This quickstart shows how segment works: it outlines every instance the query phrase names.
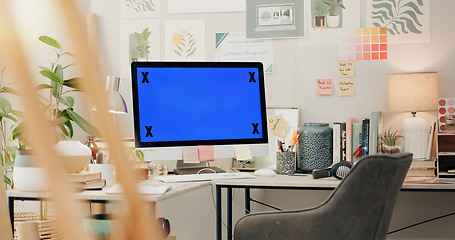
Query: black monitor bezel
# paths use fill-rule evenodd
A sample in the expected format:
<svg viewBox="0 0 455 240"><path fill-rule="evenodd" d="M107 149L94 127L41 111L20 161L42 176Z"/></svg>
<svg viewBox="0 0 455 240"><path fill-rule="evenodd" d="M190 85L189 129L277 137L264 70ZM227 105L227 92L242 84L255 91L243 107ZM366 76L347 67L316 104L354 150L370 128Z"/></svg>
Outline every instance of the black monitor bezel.
<svg viewBox="0 0 455 240"><path fill-rule="evenodd" d="M131 80L132 84L133 112L134 131L135 141L135 147L140 148L167 147L177 147L205 145L229 145L252 144L263 144L268 143L268 136L267 123L266 108L265 85L263 68L263 64L260 62L132 62L131 67L131 72L132 76ZM236 139L212 140L171 141L155 142L141 142L140 139L139 111L138 98L137 69L142 67L163 68L163 67L174 68L240 68L257 68L259 73L257 81L259 82L261 109L262 129L262 138Z"/></svg>

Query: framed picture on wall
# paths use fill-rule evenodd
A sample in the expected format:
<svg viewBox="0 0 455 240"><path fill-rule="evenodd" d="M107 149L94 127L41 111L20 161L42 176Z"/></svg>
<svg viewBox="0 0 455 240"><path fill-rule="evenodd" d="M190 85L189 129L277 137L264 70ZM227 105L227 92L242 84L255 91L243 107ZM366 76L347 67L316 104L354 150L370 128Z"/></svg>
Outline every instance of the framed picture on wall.
<svg viewBox="0 0 455 240"><path fill-rule="evenodd" d="M247 38L278 38L301 37L305 37L305 8L304 10L305 1L299 0L246 0L247 32Z"/></svg>

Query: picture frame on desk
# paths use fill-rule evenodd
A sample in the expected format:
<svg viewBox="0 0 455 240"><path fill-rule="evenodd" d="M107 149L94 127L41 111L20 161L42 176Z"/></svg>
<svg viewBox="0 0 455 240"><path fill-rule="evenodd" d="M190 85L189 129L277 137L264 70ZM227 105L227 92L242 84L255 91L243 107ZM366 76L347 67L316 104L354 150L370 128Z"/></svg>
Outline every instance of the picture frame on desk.
<svg viewBox="0 0 455 240"><path fill-rule="evenodd" d="M268 129L269 152L267 156L259 157L254 157L252 161L246 162L242 162L232 159L231 164L231 168L240 171L253 171L259 169L265 168L276 169L276 153L278 149L278 141L283 141L283 136L278 136L272 133L270 125L269 124ZM285 139L285 147L289 146L294 131L298 129L300 121L300 107L267 107L267 113L268 125L271 118L277 116L281 114L282 118L287 121L289 125L286 130ZM298 148L294 147L294 151Z"/></svg>

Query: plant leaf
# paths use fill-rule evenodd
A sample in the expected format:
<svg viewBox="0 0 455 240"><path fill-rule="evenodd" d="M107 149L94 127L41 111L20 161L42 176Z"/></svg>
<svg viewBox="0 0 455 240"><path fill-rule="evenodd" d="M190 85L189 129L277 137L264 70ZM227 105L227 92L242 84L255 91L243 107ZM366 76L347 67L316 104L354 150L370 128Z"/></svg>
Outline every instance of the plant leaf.
<svg viewBox="0 0 455 240"><path fill-rule="evenodd" d="M84 131L90 135L96 135L96 129L86 120L81 116L76 113L70 109L67 109L66 111L71 120L72 120Z"/></svg>
<svg viewBox="0 0 455 240"><path fill-rule="evenodd" d="M60 65L62 64L58 64L55 68L54 73L61 79L65 78L63 76L63 67Z"/></svg>
<svg viewBox="0 0 455 240"><path fill-rule="evenodd" d="M61 49L61 47L59 43L59 42L52 38L47 36L40 36L39 39L41 41L44 43L49 45L58 49Z"/></svg>
<svg viewBox="0 0 455 240"><path fill-rule="evenodd" d="M0 98L0 109L1 109L3 113L8 114L10 113L12 109L12 105L11 104L8 100L4 98Z"/></svg>
<svg viewBox="0 0 455 240"><path fill-rule="evenodd" d="M43 75L43 76L48 78L54 82L58 83L62 83L63 80L56 74L50 70L46 69L48 70L44 70L40 71L41 75Z"/></svg>

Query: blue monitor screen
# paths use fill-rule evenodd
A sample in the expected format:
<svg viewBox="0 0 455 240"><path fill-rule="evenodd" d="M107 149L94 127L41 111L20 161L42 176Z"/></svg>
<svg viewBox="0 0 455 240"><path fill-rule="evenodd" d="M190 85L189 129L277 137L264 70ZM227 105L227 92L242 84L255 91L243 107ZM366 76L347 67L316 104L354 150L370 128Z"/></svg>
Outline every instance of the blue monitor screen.
<svg viewBox="0 0 455 240"><path fill-rule="evenodd" d="M215 62L133 62L132 67L133 105L136 143L137 147L212 145L229 144L267 143L267 125L266 120L263 69L261 63L241 62L237 63Z"/></svg>

